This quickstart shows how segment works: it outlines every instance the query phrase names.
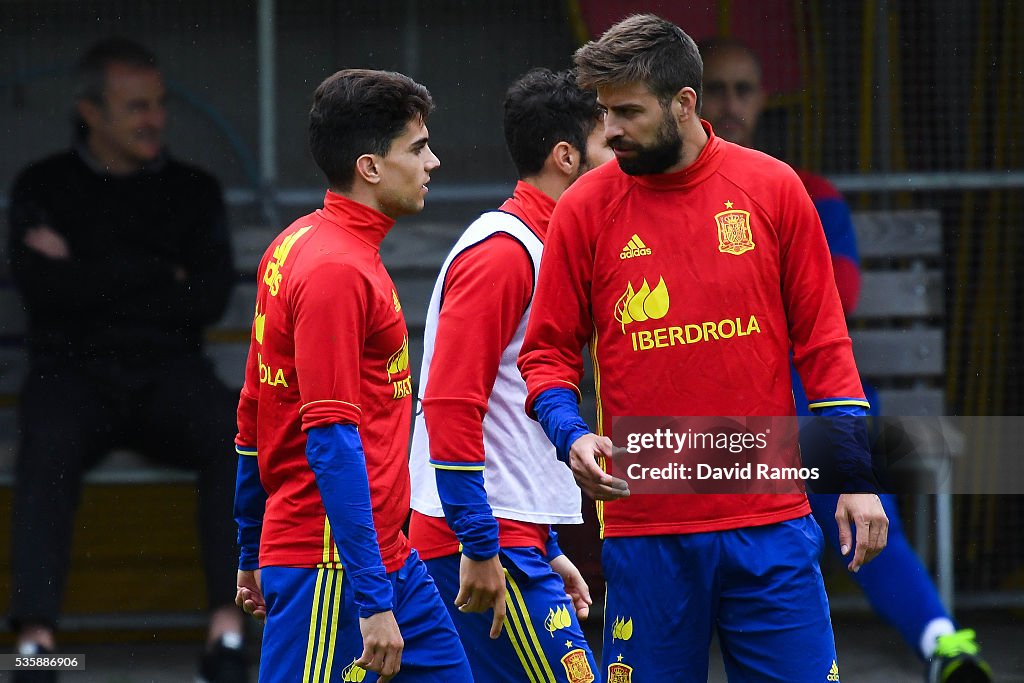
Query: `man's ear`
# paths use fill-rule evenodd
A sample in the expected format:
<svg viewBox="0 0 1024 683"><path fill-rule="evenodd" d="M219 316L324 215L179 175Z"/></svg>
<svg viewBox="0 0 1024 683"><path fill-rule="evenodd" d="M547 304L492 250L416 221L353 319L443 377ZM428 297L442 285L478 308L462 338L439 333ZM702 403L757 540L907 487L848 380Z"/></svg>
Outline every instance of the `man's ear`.
<svg viewBox="0 0 1024 683"><path fill-rule="evenodd" d="M381 180L380 170L378 164L376 156L372 154L365 154L357 158L355 167L357 175L370 184L378 184Z"/></svg>
<svg viewBox="0 0 1024 683"><path fill-rule="evenodd" d="M687 86L680 89L673 97L670 106L673 116L677 121L682 122L696 115L697 95L695 91L692 87Z"/></svg>
<svg viewBox="0 0 1024 683"><path fill-rule="evenodd" d="M565 140L558 142L552 149L549 155L549 160L558 171L568 176L574 176L578 170L581 158L581 153L573 146Z"/></svg>

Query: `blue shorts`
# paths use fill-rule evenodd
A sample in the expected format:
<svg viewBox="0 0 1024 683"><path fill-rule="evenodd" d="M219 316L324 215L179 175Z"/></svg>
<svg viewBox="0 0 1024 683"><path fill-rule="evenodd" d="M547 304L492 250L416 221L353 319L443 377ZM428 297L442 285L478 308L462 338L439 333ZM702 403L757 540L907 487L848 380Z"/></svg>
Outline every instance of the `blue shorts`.
<svg viewBox="0 0 1024 683"><path fill-rule="evenodd" d="M260 683L321 683L357 681L368 683L378 680L378 674L365 671L353 664L363 650L352 586L345 578L343 569L276 567L263 567L261 573L262 590L267 604L267 617L263 640L259 676ZM473 678L462 646L433 582L414 550L403 567L388 575L394 587L395 615L404 643L399 680L408 683L472 683Z"/></svg>
<svg viewBox="0 0 1024 683"><path fill-rule="evenodd" d="M662 681L707 683L711 636L716 629L730 683L822 683L840 681L828 604L818 563L823 545L822 533L810 515L783 523L715 532L665 536L609 538L603 542L602 563L607 585L602 665L608 683L642 683Z"/></svg>
<svg viewBox="0 0 1024 683"><path fill-rule="evenodd" d="M459 588L460 554L425 561L467 650L475 679L483 683L589 683L598 678L596 661L585 639L571 600L567 595L561 578L536 548L504 548L499 555L506 572L506 595L507 617L500 639L493 640L488 636L494 613L465 613L458 611L454 604Z"/></svg>

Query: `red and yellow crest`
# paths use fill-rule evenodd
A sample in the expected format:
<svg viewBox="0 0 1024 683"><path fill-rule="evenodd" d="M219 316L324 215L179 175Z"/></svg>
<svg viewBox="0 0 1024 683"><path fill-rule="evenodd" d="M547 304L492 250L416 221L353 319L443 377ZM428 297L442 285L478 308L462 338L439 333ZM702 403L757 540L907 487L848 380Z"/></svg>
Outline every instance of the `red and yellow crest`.
<svg viewBox="0 0 1024 683"><path fill-rule="evenodd" d="M720 252L738 255L754 249L755 245L752 238L749 212L732 208L715 215L718 232L719 246ZM726 206L731 207L731 202L727 202Z"/></svg>
<svg viewBox="0 0 1024 683"><path fill-rule="evenodd" d="M608 665L608 675L605 683L631 683L632 679L632 675L633 667L620 663L613 663Z"/></svg>
<svg viewBox="0 0 1024 683"><path fill-rule="evenodd" d="M569 652L560 659L566 672L569 683L592 683L596 678L590 665L585 652L581 649L576 649Z"/></svg>
<svg viewBox="0 0 1024 683"><path fill-rule="evenodd" d="M409 365L409 351L408 338L404 336L402 346L388 358L386 369L387 377L389 382L393 381L393 377L408 371Z"/></svg>
<svg viewBox="0 0 1024 683"><path fill-rule="evenodd" d="M388 382L393 386L393 399L403 399L412 395L411 380L409 368L408 337L404 337L402 345L388 360L386 368Z"/></svg>

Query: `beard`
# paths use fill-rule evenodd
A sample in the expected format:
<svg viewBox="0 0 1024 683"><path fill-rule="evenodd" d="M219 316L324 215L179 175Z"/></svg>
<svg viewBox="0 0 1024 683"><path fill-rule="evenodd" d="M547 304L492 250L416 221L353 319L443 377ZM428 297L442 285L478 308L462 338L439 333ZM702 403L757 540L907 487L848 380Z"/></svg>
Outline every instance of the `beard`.
<svg viewBox="0 0 1024 683"><path fill-rule="evenodd" d="M682 148L682 140L674 121L669 112L665 112L662 125L659 129L655 141L648 146L623 141L621 137L609 141L609 146L614 149L635 151L635 155L628 158L619 157L617 160L622 171L629 175L645 175L662 173L676 164L680 161Z"/></svg>

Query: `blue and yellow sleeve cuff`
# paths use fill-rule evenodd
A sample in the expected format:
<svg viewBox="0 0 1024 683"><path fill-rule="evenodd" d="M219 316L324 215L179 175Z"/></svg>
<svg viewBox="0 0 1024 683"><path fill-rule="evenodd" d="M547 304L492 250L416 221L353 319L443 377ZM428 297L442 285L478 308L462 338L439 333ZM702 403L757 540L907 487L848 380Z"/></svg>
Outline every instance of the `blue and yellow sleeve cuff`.
<svg viewBox="0 0 1024 683"><path fill-rule="evenodd" d="M430 466L436 469L458 471L483 471L485 468L485 464L483 461L471 462L455 462L430 459L429 462Z"/></svg>
<svg viewBox="0 0 1024 683"><path fill-rule="evenodd" d="M867 410L870 410L870 403L865 399L859 398L835 397L829 398L819 399L809 402L808 407L811 411L826 408L831 408L843 406L850 406L861 407Z"/></svg>

